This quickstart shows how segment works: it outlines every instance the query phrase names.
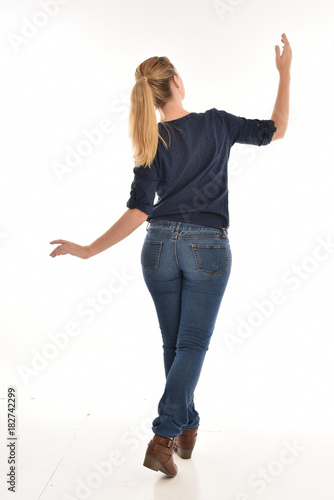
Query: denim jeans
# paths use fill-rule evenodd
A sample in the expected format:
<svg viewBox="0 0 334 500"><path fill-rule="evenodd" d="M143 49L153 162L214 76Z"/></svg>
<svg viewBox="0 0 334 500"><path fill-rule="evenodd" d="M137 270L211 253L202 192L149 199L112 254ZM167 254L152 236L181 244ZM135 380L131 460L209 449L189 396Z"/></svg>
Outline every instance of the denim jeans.
<svg viewBox="0 0 334 500"><path fill-rule="evenodd" d="M152 421L152 432L164 437L173 438L182 433L183 429L195 429L199 424L200 418L194 404L194 393L214 328L220 306L230 274L232 259L227 229L199 225L191 223L155 219L149 222L141 253L141 262L143 277L154 302L162 337L163 357L166 382L163 394L158 405L158 416Z"/></svg>

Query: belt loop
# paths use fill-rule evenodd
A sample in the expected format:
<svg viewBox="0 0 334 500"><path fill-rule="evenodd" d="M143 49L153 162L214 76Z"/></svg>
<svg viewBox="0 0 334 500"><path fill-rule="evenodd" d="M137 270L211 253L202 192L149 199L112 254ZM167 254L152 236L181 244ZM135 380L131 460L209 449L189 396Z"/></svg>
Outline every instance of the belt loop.
<svg viewBox="0 0 334 500"><path fill-rule="evenodd" d="M149 228L150 221L147 221L146 231L148 231L148 226Z"/></svg>
<svg viewBox="0 0 334 500"><path fill-rule="evenodd" d="M222 231L221 237L226 237L227 236L226 229L227 228L221 227Z"/></svg>
<svg viewBox="0 0 334 500"><path fill-rule="evenodd" d="M172 237L173 239L177 239L179 231L180 225L181 227L182 222L177 222L177 223L174 233Z"/></svg>

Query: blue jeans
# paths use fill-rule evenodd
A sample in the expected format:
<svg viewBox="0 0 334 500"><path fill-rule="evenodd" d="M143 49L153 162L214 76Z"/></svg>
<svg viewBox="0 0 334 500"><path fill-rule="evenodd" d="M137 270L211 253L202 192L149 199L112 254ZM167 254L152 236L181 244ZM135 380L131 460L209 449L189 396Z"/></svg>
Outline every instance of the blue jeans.
<svg viewBox="0 0 334 500"><path fill-rule="evenodd" d="M158 405L158 416L152 421L152 432L164 437L173 438L182 433L183 429L194 429L198 427L200 418L194 404L194 393L214 328L220 306L230 274L232 259L227 229L175 221L153 219L149 224L141 252L141 264L144 279L155 305L162 337L163 356L166 382L163 394Z"/></svg>

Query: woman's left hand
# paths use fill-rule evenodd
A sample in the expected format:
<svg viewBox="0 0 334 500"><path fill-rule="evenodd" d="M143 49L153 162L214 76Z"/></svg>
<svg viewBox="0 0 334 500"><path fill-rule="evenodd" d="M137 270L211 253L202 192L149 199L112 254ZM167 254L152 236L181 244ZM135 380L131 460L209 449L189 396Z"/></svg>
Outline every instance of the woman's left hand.
<svg viewBox="0 0 334 500"><path fill-rule="evenodd" d="M70 254L78 257L83 259L87 259L90 257L89 252L89 246L81 246L69 241L58 239L60 240L54 240L49 243L52 244L56 244L60 243L60 245L53 250L49 256L54 257L60 255Z"/></svg>

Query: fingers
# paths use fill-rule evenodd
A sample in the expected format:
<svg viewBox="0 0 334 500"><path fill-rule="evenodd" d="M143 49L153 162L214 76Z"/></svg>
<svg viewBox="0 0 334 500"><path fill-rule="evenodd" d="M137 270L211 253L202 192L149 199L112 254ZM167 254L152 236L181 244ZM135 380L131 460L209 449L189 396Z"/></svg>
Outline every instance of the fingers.
<svg viewBox="0 0 334 500"><path fill-rule="evenodd" d="M52 258L53 257L60 255L63 255L67 253L66 248L65 250L64 244L69 243L67 240L57 239L59 240L54 240L49 243L52 244L60 244L60 245L53 249L51 253L49 254Z"/></svg>
<svg viewBox="0 0 334 500"><path fill-rule="evenodd" d="M281 36L281 40L283 44L282 55L283 56L290 55L291 57L292 51L292 50L287 37L285 33L284 32Z"/></svg>
<svg viewBox="0 0 334 500"><path fill-rule="evenodd" d="M62 247L56 247L50 254L51 257L54 257L60 254L60 250L58 250Z"/></svg>
<svg viewBox="0 0 334 500"><path fill-rule="evenodd" d="M285 45L289 45L289 42L287 37L285 33L284 33L280 36L282 37L281 39L282 43L287 44Z"/></svg>
<svg viewBox="0 0 334 500"><path fill-rule="evenodd" d="M51 254L48 254L52 257L55 257L59 255L64 255L68 253L67 251L63 249L63 247L59 246L61 247L58 247L51 252Z"/></svg>

